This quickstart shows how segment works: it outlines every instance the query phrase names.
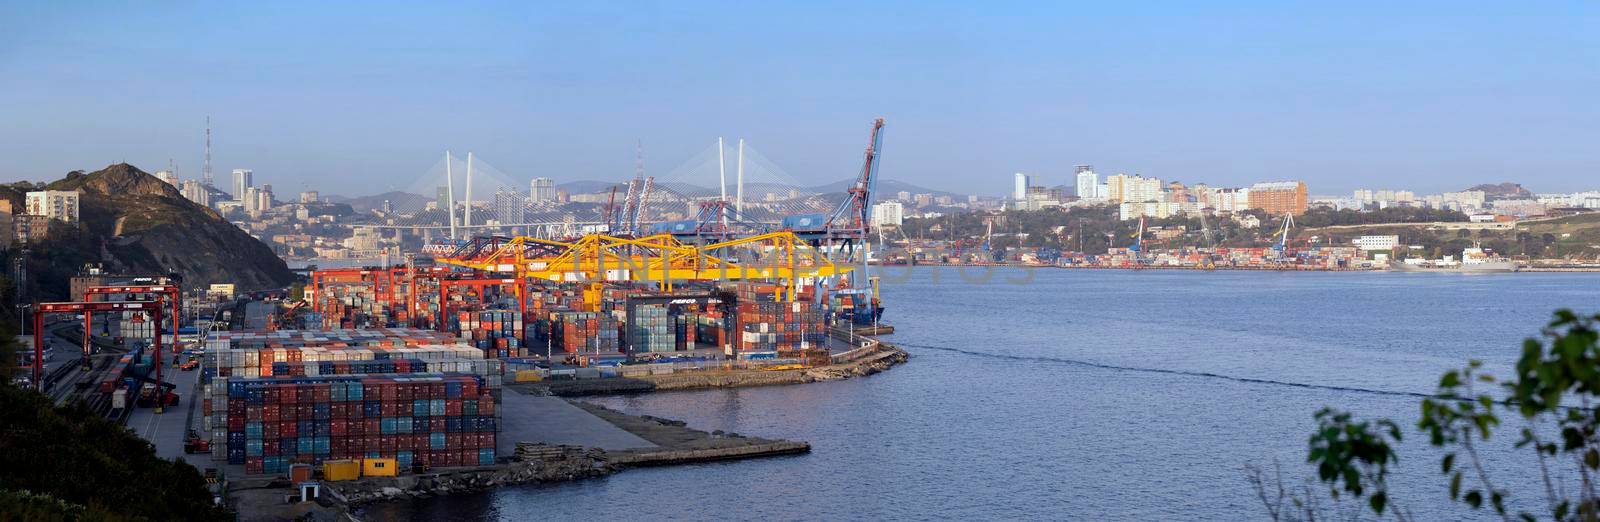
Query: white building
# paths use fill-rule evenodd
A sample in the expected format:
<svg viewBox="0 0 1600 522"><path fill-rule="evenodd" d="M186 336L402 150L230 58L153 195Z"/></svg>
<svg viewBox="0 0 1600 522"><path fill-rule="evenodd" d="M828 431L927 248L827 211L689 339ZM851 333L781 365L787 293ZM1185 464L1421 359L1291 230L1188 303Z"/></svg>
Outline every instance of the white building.
<svg viewBox="0 0 1600 522"><path fill-rule="evenodd" d="M187 199L201 206L210 206L210 191L200 182L196 180L189 180L181 183L180 193Z"/></svg>
<svg viewBox="0 0 1600 522"><path fill-rule="evenodd" d="M300 193L299 198L300 203L305 204L317 203L320 199L320 195L318 191L304 191Z"/></svg>
<svg viewBox="0 0 1600 522"><path fill-rule="evenodd" d="M1459 192L1448 192L1441 195L1441 207L1463 211L1483 208L1486 201L1486 193L1482 191L1463 191Z"/></svg>
<svg viewBox="0 0 1600 522"><path fill-rule="evenodd" d="M554 180L547 178L539 177L532 180L530 186L530 191L529 196L535 203L542 202L552 202L558 200Z"/></svg>
<svg viewBox="0 0 1600 522"><path fill-rule="evenodd" d="M1014 189L1012 195L1012 199L1020 201L1026 199L1028 187L1030 186L1030 179L1028 175L1020 172L1014 174Z"/></svg>
<svg viewBox="0 0 1600 522"><path fill-rule="evenodd" d="M163 170L155 173L154 176L159 179L175 187L179 186L179 181L177 175L173 172L169 170Z"/></svg>
<svg viewBox="0 0 1600 522"><path fill-rule="evenodd" d="M235 169L232 171L233 183L233 190L232 195L235 201L248 201L246 198L246 192L248 188L253 187L253 171L249 169Z"/></svg>
<svg viewBox="0 0 1600 522"><path fill-rule="evenodd" d="M884 201L873 205L872 210L872 221L874 225L879 227L888 226L892 226L897 227L903 225L904 212L902 203L898 201Z"/></svg>
<svg viewBox="0 0 1600 522"><path fill-rule="evenodd" d="M235 200L239 202L243 211L252 216L258 216L261 210L260 205L260 197L257 188L248 186L243 187L241 195L237 196Z"/></svg>
<svg viewBox="0 0 1600 522"><path fill-rule="evenodd" d="M1160 178L1146 178L1142 176L1130 176L1123 173L1107 177L1107 193L1103 196L1114 203L1129 202L1139 203L1162 200L1163 186Z"/></svg>
<svg viewBox="0 0 1600 522"><path fill-rule="evenodd" d="M1099 199L1104 198L1104 194L1099 190L1101 186L1098 176L1090 165L1080 165L1076 167L1075 182L1076 195L1081 199Z"/></svg>
<svg viewBox="0 0 1600 522"><path fill-rule="evenodd" d="M1353 244L1358 248L1364 251L1389 251L1399 247L1399 239L1397 235L1365 235L1353 240Z"/></svg>
<svg viewBox="0 0 1600 522"><path fill-rule="evenodd" d="M47 190L45 191L32 191L27 193L25 202L28 215L44 216L69 223L76 223L79 219L79 200L80 193L76 191L63 191Z"/></svg>

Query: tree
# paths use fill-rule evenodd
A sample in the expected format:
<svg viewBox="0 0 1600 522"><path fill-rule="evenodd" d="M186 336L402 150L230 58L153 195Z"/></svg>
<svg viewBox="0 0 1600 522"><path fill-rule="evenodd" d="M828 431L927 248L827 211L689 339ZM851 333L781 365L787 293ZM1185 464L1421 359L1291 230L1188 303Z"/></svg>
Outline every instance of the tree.
<svg viewBox="0 0 1600 522"><path fill-rule="evenodd" d="M1434 395L1421 400L1421 417L1415 424L1433 446L1446 450L1439 465L1448 482L1450 498L1476 509L1488 509L1503 520L1600 520L1600 415L1595 408L1600 404L1600 314L1583 317L1568 310L1558 310L1539 338L1525 339L1514 375L1504 381L1483 372L1481 361L1472 360L1463 368L1444 372ZM1410 518L1403 510L1389 509L1394 502L1384 481L1388 464L1396 460L1394 445L1402 437L1396 423L1386 419L1358 422L1348 413L1326 408L1317 414L1318 428L1311 437L1307 460L1318 468L1317 480L1327 485L1334 499L1342 493L1368 500L1371 511L1381 516L1387 511L1400 519ZM1485 469L1478 448L1496 432L1506 418L1520 418L1523 424L1516 447L1528 450L1542 474L1542 492L1514 492L1497 483ZM1505 500L1516 494L1543 495L1545 511L1510 513ZM1565 472L1581 478L1578 484L1559 486L1555 478ZM1278 520L1283 509L1263 493L1270 515ZM1499 398L1478 389L1485 386L1499 388L1505 395ZM1272 489L1260 485L1262 474L1254 472L1252 482L1259 492ZM1309 492L1295 498L1296 506L1310 502ZM1558 434L1556 440L1546 440L1541 434Z"/></svg>

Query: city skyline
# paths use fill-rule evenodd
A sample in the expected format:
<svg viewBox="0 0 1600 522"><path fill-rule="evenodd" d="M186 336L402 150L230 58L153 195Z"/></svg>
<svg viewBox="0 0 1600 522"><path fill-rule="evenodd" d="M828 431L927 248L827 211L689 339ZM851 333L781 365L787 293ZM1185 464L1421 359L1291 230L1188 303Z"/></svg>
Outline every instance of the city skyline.
<svg viewBox="0 0 1600 522"><path fill-rule="evenodd" d="M631 175L635 143L642 140L655 166L683 162L717 136L745 136L804 179L845 180L858 168L864 122L884 115L893 145L884 151L884 177L957 194L1001 195L993 180L1024 171L1048 185L1071 185L1076 164L1170 180L1240 186L1265 179L1305 179L1315 194L1347 194L1356 188L1403 185L1418 192L1444 192L1482 183L1517 182L1537 192L1580 191L1600 168L1585 146L1597 137L1587 93L1596 82L1595 35L1581 31L1594 6L1530 15L1509 7L1343 5L1320 11L1249 4L1166 14L1103 6L1021 6L1003 13L950 4L924 6L906 16L868 13L850 18L776 6L740 10L712 4L541 6L505 5L472 13L428 7L386 14L376 21L360 8L321 9L307 22L310 4L257 13L242 7L169 6L134 9L40 4L6 6L7 19L27 21L0 37L0 87L20 100L0 138L8 180L38 180L125 160L153 171L174 158L184 179L200 176L206 116L212 116L213 172L248 168L284 187L354 195L383 192L388 180L415 178L444 150L476 150L519 178L616 181ZM114 89L96 78L119 78Z"/></svg>

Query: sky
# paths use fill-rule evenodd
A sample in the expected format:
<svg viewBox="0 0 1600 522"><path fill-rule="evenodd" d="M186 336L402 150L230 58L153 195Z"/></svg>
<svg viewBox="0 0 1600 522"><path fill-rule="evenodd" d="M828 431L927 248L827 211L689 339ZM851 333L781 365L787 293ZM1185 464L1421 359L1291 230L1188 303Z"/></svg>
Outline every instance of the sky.
<svg viewBox="0 0 1600 522"><path fill-rule="evenodd" d="M886 117L881 175L938 190L993 195L1009 192L1013 172L1029 172L1048 185L1071 185L1073 165L1217 186L1302 178L1314 194L1341 194L1360 187L1440 192L1485 182L1516 181L1539 193L1600 189L1600 2L691 2L323 2L0 2L0 180L44 180L125 160L153 173L174 160L185 179L200 175L206 116L212 117L213 169L220 181L233 168L248 168L282 195L306 189L357 196L413 185L449 151L473 151L510 177L621 181L633 174L635 145L642 142L648 164L665 169L704 151L717 137L744 138L793 177L822 184L856 175L872 118Z"/></svg>

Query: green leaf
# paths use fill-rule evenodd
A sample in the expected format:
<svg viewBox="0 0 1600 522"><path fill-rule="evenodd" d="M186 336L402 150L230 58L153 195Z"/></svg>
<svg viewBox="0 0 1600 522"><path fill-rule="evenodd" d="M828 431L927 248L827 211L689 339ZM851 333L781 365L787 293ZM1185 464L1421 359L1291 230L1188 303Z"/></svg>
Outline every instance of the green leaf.
<svg viewBox="0 0 1600 522"><path fill-rule="evenodd" d="M1462 479L1462 474L1458 472L1453 475L1451 480L1449 490L1451 499L1454 500L1459 499Z"/></svg>
<svg viewBox="0 0 1600 522"><path fill-rule="evenodd" d="M1584 462L1587 467L1591 469L1600 469L1600 452L1595 449L1591 448L1584 454Z"/></svg>
<svg viewBox="0 0 1600 522"><path fill-rule="evenodd" d="M1442 473L1448 473L1451 471L1455 457L1455 453L1449 453L1444 456L1441 463L1442 469Z"/></svg>
<svg viewBox="0 0 1600 522"><path fill-rule="evenodd" d="M1455 370L1450 370L1442 376L1438 387L1442 389L1449 388L1453 388L1461 384L1459 372Z"/></svg>
<svg viewBox="0 0 1600 522"><path fill-rule="evenodd" d="M1481 508L1483 498L1481 492L1474 490L1468 492L1463 496L1463 500L1470 506L1475 509Z"/></svg>
<svg viewBox="0 0 1600 522"><path fill-rule="evenodd" d="M1374 512L1380 515L1382 515L1385 509L1387 501L1386 493L1382 491L1374 493L1369 499L1369 503Z"/></svg>

